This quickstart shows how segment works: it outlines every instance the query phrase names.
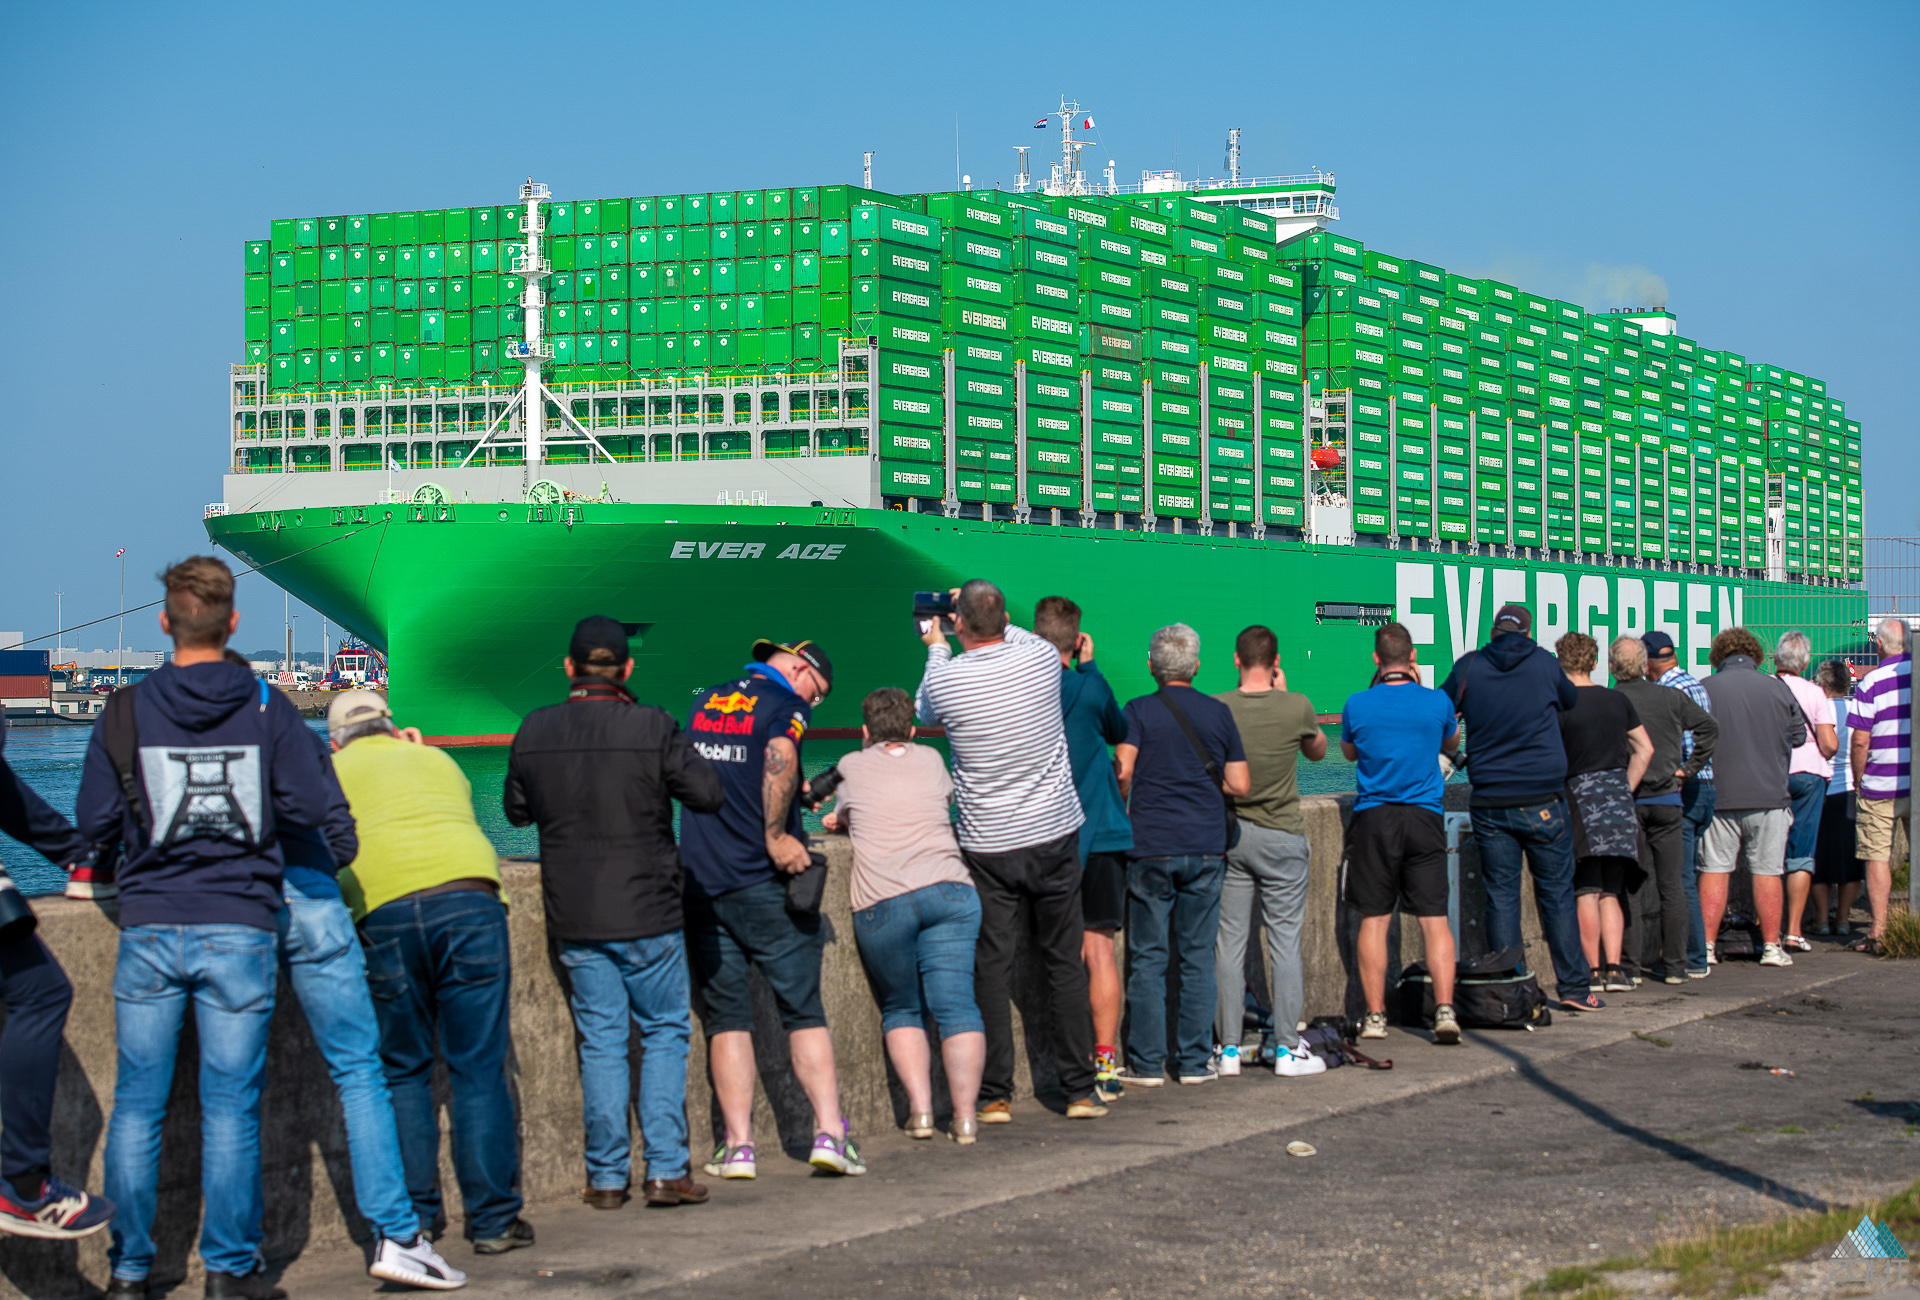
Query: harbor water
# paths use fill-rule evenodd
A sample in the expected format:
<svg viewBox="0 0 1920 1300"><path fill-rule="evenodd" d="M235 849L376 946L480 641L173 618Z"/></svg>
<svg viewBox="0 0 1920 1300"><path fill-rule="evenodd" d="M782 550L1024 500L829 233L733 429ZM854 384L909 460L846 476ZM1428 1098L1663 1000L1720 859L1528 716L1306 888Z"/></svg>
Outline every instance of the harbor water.
<svg viewBox="0 0 1920 1300"><path fill-rule="evenodd" d="M26 783L64 815L73 816L91 727L72 725L10 729L6 735L5 758ZM454 747L445 751L459 764L472 786L477 821L503 857L537 855L537 835L534 829L514 827L507 823L500 804L509 753L505 746ZM26 894L58 893L64 886L64 872L35 851L0 834L0 860ZM1338 754L1338 726L1328 726L1330 749L1324 762L1299 764L1299 785L1302 794L1338 794L1354 789L1353 767ZM851 741L815 740L804 745L804 771L811 778L858 744ZM818 817L808 817L808 829L819 830ZM309 723L321 736L325 734L322 722ZM944 742L932 742L944 751Z"/></svg>

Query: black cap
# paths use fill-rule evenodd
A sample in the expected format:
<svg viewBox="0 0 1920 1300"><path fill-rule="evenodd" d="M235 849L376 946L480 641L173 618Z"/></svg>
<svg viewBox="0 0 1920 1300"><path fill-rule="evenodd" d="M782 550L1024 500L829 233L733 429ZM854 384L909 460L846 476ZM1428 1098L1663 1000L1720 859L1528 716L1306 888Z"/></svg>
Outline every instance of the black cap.
<svg viewBox="0 0 1920 1300"><path fill-rule="evenodd" d="M595 651L605 651L611 655L611 660L603 656L597 661L603 663L624 664L631 656L625 624L606 616L590 616L579 621L573 632L569 648L569 656L577 667L593 662Z"/></svg>
<svg viewBox="0 0 1920 1300"><path fill-rule="evenodd" d="M781 643L766 639L759 639L752 646L752 657L759 662L765 662L776 653L783 652L794 654L802 659L819 674L830 690L832 686L833 674L831 660L817 644L810 640L803 640L792 643Z"/></svg>
<svg viewBox="0 0 1920 1300"><path fill-rule="evenodd" d="M1666 633L1656 630L1645 633L1641 639L1647 656L1651 659L1675 654L1675 646L1671 637Z"/></svg>
<svg viewBox="0 0 1920 1300"><path fill-rule="evenodd" d="M1509 603L1500 607L1496 613L1492 625L1494 633L1499 634L1503 623L1510 625L1510 629L1518 631L1521 635L1531 635L1531 614L1524 605Z"/></svg>

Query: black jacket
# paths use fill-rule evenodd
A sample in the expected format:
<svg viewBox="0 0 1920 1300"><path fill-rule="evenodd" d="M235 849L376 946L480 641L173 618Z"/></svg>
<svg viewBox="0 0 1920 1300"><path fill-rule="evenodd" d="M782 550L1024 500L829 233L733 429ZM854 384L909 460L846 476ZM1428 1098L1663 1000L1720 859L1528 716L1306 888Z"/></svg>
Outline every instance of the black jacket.
<svg viewBox="0 0 1920 1300"><path fill-rule="evenodd" d="M673 798L695 812L715 813L723 803L719 776L664 709L635 703L626 690L597 679L582 679L565 702L536 710L523 721L512 743L504 797L505 816L515 826L538 824L547 929L558 940L577 942L620 941L662 934L682 928L682 876L673 830Z"/></svg>

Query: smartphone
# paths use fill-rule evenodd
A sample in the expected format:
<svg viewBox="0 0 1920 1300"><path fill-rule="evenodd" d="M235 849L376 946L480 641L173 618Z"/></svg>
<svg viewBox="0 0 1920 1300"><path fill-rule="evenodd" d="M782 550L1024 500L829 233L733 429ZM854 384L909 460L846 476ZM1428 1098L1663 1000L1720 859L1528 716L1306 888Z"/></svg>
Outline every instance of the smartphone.
<svg viewBox="0 0 1920 1300"><path fill-rule="evenodd" d="M955 630L953 597L950 592L918 591L913 596L916 633L922 635L931 630L936 619L942 634L951 636Z"/></svg>

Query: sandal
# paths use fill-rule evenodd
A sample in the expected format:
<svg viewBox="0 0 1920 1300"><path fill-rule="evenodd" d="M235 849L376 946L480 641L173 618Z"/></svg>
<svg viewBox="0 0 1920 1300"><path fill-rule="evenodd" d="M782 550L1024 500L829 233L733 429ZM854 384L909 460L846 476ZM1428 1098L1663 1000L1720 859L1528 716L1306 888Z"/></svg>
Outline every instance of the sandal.
<svg viewBox="0 0 1920 1300"><path fill-rule="evenodd" d="M1781 947L1800 952L1813 952L1813 946L1801 935L1785 935L1781 941Z"/></svg>
<svg viewBox="0 0 1920 1300"><path fill-rule="evenodd" d="M1885 956L1885 949L1880 940L1866 933L1862 933L1852 942L1845 946L1845 951L1854 952L1873 957L1880 957Z"/></svg>

